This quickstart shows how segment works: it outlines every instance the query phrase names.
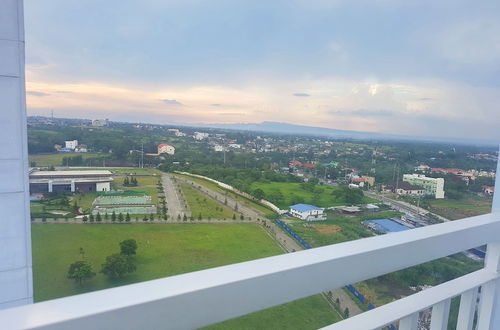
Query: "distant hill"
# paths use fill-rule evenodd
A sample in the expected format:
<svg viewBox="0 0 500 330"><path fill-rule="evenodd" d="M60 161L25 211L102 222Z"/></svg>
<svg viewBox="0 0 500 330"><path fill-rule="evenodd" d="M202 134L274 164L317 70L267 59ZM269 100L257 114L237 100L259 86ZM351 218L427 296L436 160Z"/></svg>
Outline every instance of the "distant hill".
<svg viewBox="0 0 500 330"><path fill-rule="evenodd" d="M198 124L194 126L198 126L234 130L252 131L255 132L269 132L282 134L305 135L350 139L365 140L401 140L437 142L443 142L469 144L498 145L497 141L471 140L451 138L410 136L370 132L364 132L349 130L343 130L290 124L279 122L264 121L260 123L246 123L224 124Z"/></svg>

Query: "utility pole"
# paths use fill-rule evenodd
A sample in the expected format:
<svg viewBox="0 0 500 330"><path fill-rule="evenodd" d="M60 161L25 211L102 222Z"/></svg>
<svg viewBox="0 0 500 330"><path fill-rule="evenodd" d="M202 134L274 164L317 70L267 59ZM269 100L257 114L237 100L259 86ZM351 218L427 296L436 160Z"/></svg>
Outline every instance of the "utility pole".
<svg viewBox="0 0 500 330"><path fill-rule="evenodd" d="M141 163L140 168L143 168L144 164L144 156L143 143L141 143Z"/></svg>

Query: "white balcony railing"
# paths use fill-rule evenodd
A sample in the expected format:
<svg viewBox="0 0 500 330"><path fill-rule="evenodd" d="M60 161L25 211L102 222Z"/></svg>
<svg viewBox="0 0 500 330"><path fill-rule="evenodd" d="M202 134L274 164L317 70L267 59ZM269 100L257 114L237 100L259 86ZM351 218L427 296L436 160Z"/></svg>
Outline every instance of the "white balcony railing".
<svg viewBox="0 0 500 330"><path fill-rule="evenodd" d="M446 329L451 298L461 294L461 302L458 329L471 329L478 288L482 287L479 306L478 329L500 329L498 305L499 289L498 263L500 252L500 214L490 214L391 234L390 241L385 235L227 266L49 301L0 311L0 323L4 329L32 328L37 329L116 329L190 329L208 325L339 287L426 262L471 248L488 244L486 261L483 269L330 326L326 329L375 329L397 320L401 329L415 329L419 311L433 306L431 329Z"/></svg>

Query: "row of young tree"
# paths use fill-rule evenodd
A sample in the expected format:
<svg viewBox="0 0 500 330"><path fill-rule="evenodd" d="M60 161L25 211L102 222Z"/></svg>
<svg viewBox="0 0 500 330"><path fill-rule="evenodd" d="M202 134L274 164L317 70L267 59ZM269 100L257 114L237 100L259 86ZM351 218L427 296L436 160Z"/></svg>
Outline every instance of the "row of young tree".
<svg viewBox="0 0 500 330"><path fill-rule="evenodd" d="M120 253L113 254L106 257L105 261L101 266L100 272L106 276L111 280L114 280L122 278L127 274L134 272L137 269L136 264L135 256L137 252L137 242L133 239L128 239L119 243ZM84 249L80 247L80 255L82 259L75 262L70 265L67 274L67 278L71 279L80 285L86 280L93 278L96 274L93 270L92 264L85 259Z"/></svg>

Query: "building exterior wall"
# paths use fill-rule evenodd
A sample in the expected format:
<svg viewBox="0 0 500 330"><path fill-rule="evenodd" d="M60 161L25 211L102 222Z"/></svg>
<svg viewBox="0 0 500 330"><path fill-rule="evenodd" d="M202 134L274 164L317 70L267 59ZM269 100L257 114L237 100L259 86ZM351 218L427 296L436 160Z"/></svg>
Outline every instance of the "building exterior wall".
<svg viewBox="0 0 500 330"><path fill-rule="evenodd" d="M98 182L100 183L96 183L96 191L110 191L110 183L108 182L103 182L105 183Z"/></svg>
<svg viewBox="0 0 500 330"><path fill-rule="evenodd" d="M432 178L417 174L404 174L403 181L407 182L411 184L421 186L425 189L425 193L429 195L433 195L437 199L441 199L445 197L444 186L444 178Z"/></svg>
<svg viewBox="0 0 500 330"><path fill-rule="evenodd" d="M324 220L324 217L323 210L312 210L301 212L297 210L291 209L290 210L290 214L303 220L310 221L320 220Z"/></svg>
<svg viewBox="0 0 500 330"><path fill-rule="evenodd" d="M31 303L33 294L32 283L32 271L28 173L25 91L24 64L24 39L23 2L19 0L0 0L0 102L1 106L0 115L0 153L0 213L2 217L0 225L0 309L20 305Z"/></svg>
<svg viewBox="0 0 500 330"><path fill-rule="evenodd" d="M70 141L65 141L65 148L70 149L75 149L78 145L78 140L72 140Z"/></svg>

